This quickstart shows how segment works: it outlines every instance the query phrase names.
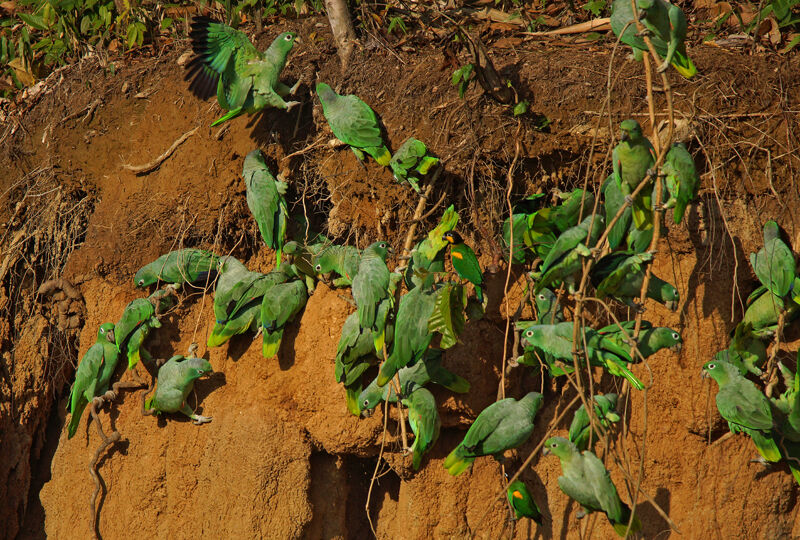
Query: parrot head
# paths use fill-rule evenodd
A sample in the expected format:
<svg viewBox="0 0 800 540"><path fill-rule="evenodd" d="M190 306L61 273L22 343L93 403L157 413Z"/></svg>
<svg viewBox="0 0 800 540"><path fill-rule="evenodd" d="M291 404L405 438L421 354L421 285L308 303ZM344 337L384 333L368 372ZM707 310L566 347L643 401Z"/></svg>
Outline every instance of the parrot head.
<svg viewBox="0 0 800 540"><path fill-rule="evenodd" d="M621 141L636 141L642 137L642 132L640 124L636 120L632 119L628 119L620 123L621 137Z"/></svg>
<svg viewBox="0 0 800 540"><path fill-rule="evenodd" d="M677 332L668 328L662 329L665 334L665 343L667 343L668 348L674 352L680 352L682 348L682 339L681 335Z"/></svg>
<svg viewBox="0 0 800 540"><path fill-rule="evenodd" d="M358 403L362 416L367 417L371 416L375 407L379 404L382 399L384 389L375 385L371 385L359 394L358 399Z"/></svg>
<svg viewBox="0 0 800 540"><path fill-rule="evenodd" d="M294 257L300 254L301 248L298 242L294 241L290 241L283 245L283 253L286 255L289 262L292 262Z"/></svg>
<svg viewBox="0 0 800 540"><path fill-rule="evenodd" d="M277 37L273 42L278 49L287 53L291 50L295 42L300 42L299 38L295 32L284 32Z"/></svg>
<svg viewBox="0 0 800 540"><path fill-rule="evenodd" d="M575 445L562 437L552 437L545 442L543 451L543 455L553 454L561 460L568 459L572 454L577 452Z"/></svg>
<svg viewBox="0 0 800 540"><path fill-rule="evenodd" d="M192 379L195 379L207 374L214 372L209 361L203 358L194 358L189 358L184 361L188 363L191 370Z"/></svg>
<svg viewBox="0 0 800 540"><path fill-rule="evenodd" d="M523 334L522 341L524 347L527 343L528 346L534 346L534 345L530 340L533 336L535 332L535 330L532 326L527 329Z"/></svg>
<svg viewBox="0 0 800 540"><path fill-rule="evenodd" d="M442 240L450 244L454 245L463 243L463 239L460 234L455 231L449 231L442 236Z"/></svg>
<svg viewBox="0 0 800 540"><path fill-rule="evenodd" d="M108 322L101 325L98 331L98 335L97 336L98 340L105 340L110 343L115 344L114 323Z"/></svg>
<svg viewBox="0 0 800 540"><path fill-rule="evenodd" d="M139 288L143 288L153 284L158 281L158 276L147 266L145 266L136 273L134 278L135 286Z"/></svg>
<svg viewBox="0 0 800 540"><path fill-rule="evenodd" d="M367 249L372 251L377 254L385 261L387 258L393 251L390 245L385 241L379 241L370 245Z"/></svg>
<svg viewBox="0 0 800 540"><path fill-rule="evenodd" d="M677 310L680 299L679 293L675 287L668 283L664 282L665 283L661 286L660 293L661 297L663 300L665 305L669 310L673 312Z"/></svg>
<svg viewBox="0 0 800 540"><path fill-rule="evenodd" d="M715 359L705 363L703 366L701 376L704 378L710 377L715 380L718 384L722 384L728 380L733 372L738 372L738 368L727 362Z"/></svg>

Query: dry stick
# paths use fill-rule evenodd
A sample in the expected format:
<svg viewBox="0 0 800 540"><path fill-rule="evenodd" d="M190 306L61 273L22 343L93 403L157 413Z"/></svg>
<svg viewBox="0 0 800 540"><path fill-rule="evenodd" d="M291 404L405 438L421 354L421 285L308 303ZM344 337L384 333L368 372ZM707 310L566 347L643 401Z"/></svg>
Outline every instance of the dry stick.
<svg viewBox="0 0 800 540"><path fill-rule="evenodd" d="M407 454L409 449L407 439L407 435L404 415L401 400L401 389L399 375L399 369L392 378L391 383L394 389L397 400L396 405L398 413L402 439L402 448L403 456ZM386 344L384 342L382 353L383 351L384 365L388 360L388 356Z"/></svg>
<svg viewBox="0 0 800 540"><path fill-rule="evenodd" d="M372 489L377 476L381 461L384 452L387 429L389 406L388 399L384 403L384 421L381 444L376 464L370 483L365 505L365 509L372 533L377 539L377 534L372 521L369 511L369 507Z"/></svg>
<svg viewBox="0 0 800 540"><path fill-rule="evenodd" d="M173 143L165 152L152 161L143 165L135 166L128 164L123 164L123 168L133 172L137 175L146 174L159 167L165 160L169 158L174 151L184 142L198 130L200 126L199 126L185 133L175 141Z"/></svg>
<svg viewBox="0 0 800 540"><path fill-rule="evenodd" d="M90 412L92 419L96 424L97 429L102 441L100 445L96 450L88 466L91 475L95 484L90 503L92 518L92 534L95 539L99 538L99 534L97 528L99 510L96 506L97 497L101 489L101 479L96 470L96 466L102 452L109 446L120 441L121 437L120 433L114 429L110 437L106 436L103 430L97 410L106 403L113 402L117 397L121 389L137 389L142 388L142 384L131 382L117 382L112 385L112 389L101 396L95 397L90 404Z"/></svg>
<svg viewBox="0 0 800 540"><path fill-rule="evenodd" d="M435 183L444 167L440 164L439 166L431 178L424 191L421 195L409 228L403 248L403 255L409 255L413 242L418 224L425 208L426 203L432 192Z"/></svg>
<svg viewBox="0 0 800 540"><path fill-rule="evenodd" d="M776 360L781 341L781 338L785 322L786 310L782 309L778 316L777 327L775 331L775 337L772 350L764 371L767 377L763 380L768 381L765 390L766 397L771 397L774 386L777 384L777 373L776 375L777 364Z"/></svg>

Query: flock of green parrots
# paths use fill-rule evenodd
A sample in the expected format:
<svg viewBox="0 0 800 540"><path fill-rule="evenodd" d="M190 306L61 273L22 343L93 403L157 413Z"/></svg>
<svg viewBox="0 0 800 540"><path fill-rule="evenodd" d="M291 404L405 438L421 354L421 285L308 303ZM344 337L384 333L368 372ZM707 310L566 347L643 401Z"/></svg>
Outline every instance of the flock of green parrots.
<svg viewBox="0 0 800 540"><path fill-rule="evenodd" d="M276 251L276 269L264 274L250 271L237 259L191 248L169 252L137 271L134 280L138 288L167 283L148 297L131 301L117 324L105 323L79 365L70 400L69 437L74 435L84 408L109 388L120 355L127 355L129 370L141 361L158 380L147 407L157 413L181 412L200 425L212 418L195 414L185 401L196 379L212 371L208 360L175 356L160 366L145 349L147 337L184 283L215 288L213 307L216 321L206 346L218 347L237 334L252 331L262 334L262 354L269 358L278 354L285 327L301 312L320 278L333 287L350 287L356 310L344 322L334 362L336 380L344 385L348 411L367 416L382 401L405 404L414 439L410 450L415 471L438 437L441 424L434 395L425 387L430 381L457 393L469 392L470 382L442 367L443 351L455 344L466 320L480 318L487 304L483 274L475 253L455 230L459 217L452 206L445 211L438 225L417 243L395 272L386 265L392 250L388 241L378 241L363 249L335 244L320 234L292 239L292 221L286 201L287 184L272 175L260 149L246 155L243 166L247 201L265 244ZM573 348L581 352L580 359L626 380L634 390L645 387L628 367L664 348L679 351L683 340L678 332L643 321L637 341L632 341L635 320L600 328L580 327L580 344L573 343L573 322L566 320L556 290L573 292L586 262L590 264L590 282L597 298L613 298L636 310L648 263L656 216L670 207L677 225L697 193L698 177L692 156L682 143L671 146L660 169L663 192L656 197L655 150L634 119L620 124L621 140L612 151L613 170L596 195L579 189L559 195L560 203L546 207L543 194L521 200L501 230L509 263L540 262L530 274L527 300L536 319L515 324L525 352L512 363L545 368L552 378L573 372ZM773 221L764 228L765 247L750 259L763 286L751 295L743 321L737 326L730 345L702 367L720 386L716 404L733 431L749 433L765 460L773 462L800 452L800 376L779 363L787 390L777 398L767 398L746 375L760 375L768 356L764 342L781 322L800 314L800 285L793 254ZM299 102L284 100L298 89L278 80L297 35L291 31L280 34L264 53L258 52L244 33L204 17L194 17L190 33L196 57L187 67L191 90L203 99L215 94L226 114L211 125L268 107L289 110ZM637 531L641 525L621 499L593 445L619 418L616 393L590 396L597 433L583 405L575 412L567 438L552 437L543 448L560 459L563 474L558 486L587 512L603 511L619 535ZM439 163L422 142L410 137L392 156L383 139L377 115L355 95L340 95L321 81L315 88L332 133L363 161L365 153L419 192L419 183ZM520 399L503 398L484 409L443 463L452 476L466 471L477 457L490 455L501 461L504 452L528 441L544 396L532 391ZM686 19L679 8L663 0L636 0L640 19L663 61L659 72L671 65L686 78L696 71L685 50ZM630 0L614 0L611 27L640 59L646 45L637 31ZM519 480L508 485L507 496L517 516L541 521L541 514L526 485ZM680 296L674 286L653 275L645 295L675 312ZM363 376L376 365L380 368L365 387ZM476 297L469 296L463 282L470 282ZM453 272L446 270L447 251ZM789 462L799 482L800 472Z"/></svg>

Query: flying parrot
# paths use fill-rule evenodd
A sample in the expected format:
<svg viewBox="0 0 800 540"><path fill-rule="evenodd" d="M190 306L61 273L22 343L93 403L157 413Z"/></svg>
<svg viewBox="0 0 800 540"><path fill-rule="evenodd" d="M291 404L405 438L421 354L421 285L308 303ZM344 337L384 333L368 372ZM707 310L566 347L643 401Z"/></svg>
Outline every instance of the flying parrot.
<svg viewBox="0 0 800 540"><path fill-rule="evenodd" d="M454 231L449 231L442 236L442 240L448 242L450 246L451 261L454 269L459 277L472 283L475 289L477 299L480 303L484 304L484 297L482 289L483 277L481 269L474 251L469 246L465 244L460 234Z"/></svg>
<svg viewBox="0 0 800 540"><path fill-rule="evenodd" d="M665 209L674 207L673 218L675 224L679 224L689 203L696 198L699 181L694 161L683 143L675 143L666 154L661 174L665 175L665 184L670 196L664 205Z"/></svg>
<svg viewBox="0 0 800 540"><path fill-rule="evenodd" d="M611 296L636 309L641 309L635 302L639 298L646 270L645 264L652 260L653 254L649 252L640 253L624 252L615 252L602 257L592 268L590 274L591 281L601 299L607 296ZM680 295L675 287L652 274L647 289L646 296L663 304L672 311L676 311L680 300Z"/></svg>
<svg viewBox="0 0 800 540"><path fill-rule="evenodd" d="M395 180L401 184L405 182L409 183L417 193L421 192L418 183L421 177L427 174L431 168L439 162L439 159L430 155L424 143L412 137L410 137L402 144L391 158L389 165L393 172Z"/></svg>
<svg viewBox="0 0 800 540"><path fill-rule="evenodd" d="M703 367L703 376L712 378L720 385L716 398L716 404L722 418L727 421L732 433L744 432L750 436L759 452L767 462L779 462L782 456L776 442L772 413L769 400L756 386L753 382L745 378L733 364L712 360L705 363Z"/></svg>
<svg viewBox="0 0 800 540"><path fill-rule="evenodd" d="M637 7L645 29L649 31L650 39L657 53L665 61L658 68L660 73L670 64L684 77L688 79L696 74L696 68L686 53L685 41L687 25L683 12L674 5L662 0L637 0ZM638 35L633 9L630 0L613 0L610 23L613 32L618 38L622 32L621 41L633 48L633 56L639 62L644 54L650 54L644 39Z"/></svg>
<svg viewBox="0 0 800 540"><path fill-rule="evenodd" d="M281 263L282 249L286 239L287 221L289 213L284 195L287 189L286 183L276 180L267 166L260 148L247 154L244 161L243 174L247 190L246 198L248 207L253 215L263 239L267 246L276 250L277 264Z"/></svg>
<svg viewBox="0 0 800 540"><path fill-rule="evenodd" d="M569 441L575 445L578 451L590 449L590 437L593 444L597 442L601 437L601 433L592 430L591 421L583 403L575 412L569 430ZM617 394L610 393L608 394L597 394L592 397L592 403L594 411L595 419L606 431L610 428L611 424L620 421L620 416L616 409L618 398Z"/></svg>
<svg viewBox="0 0 800 540"><path fill-rule="evenodd" d="M478 456L492 455L499 460L505 451L520 446L529 438L534 428L534 419L542 404L543 398L540 393L531 392L519 400L506 398L491 404L479 414L468 430L463 440L445 459L444 466L452 476L457 476L469 468Z"/></svg>
<svg viewBox="0 0 800 540"><path fill-rule="evenodd" d="M775 221L767 221L764 225L763 231L764 237L764 247L757 253L750 255L750 262L759 280L771 293L780 298L786 297L791 289L795 278L796 263L791 248L781 239L779 227Z"/></svg>
<svg viewBox="0 0 800 540"><path fill-rule="evenodd" d="M626 531L633 535L641 529L641 523L635 515L629 531L627 526L631 520L631 509L622 502L606 468L593 452L587 450L580 452L574 444L561 437L552 437L545 442L544 455L552 454L559 458L563 473L558 479L558 485L562 491L581 505L585 513L599 511L605 513L616 533L620 536L626 536Z"/></svg>
<svg viewBox="0 0 800 540"><path fill-rule="evenodd" d="M208 251L191 248L187 248L169 252L161 256L154 261L144 266L135 274L134 281L136 286L142 288L154 284L159 281L177 285L184 283L206 282L211 279L216 272L219 257Z"/></svg>
<svg viewBox="0 0 800 540"><path fill-rule="evenodd" d="M193 50L196 55L188 64L185 80L191 79L190 90L202 100L216 94L219 106L228 112L210 125L212 127L245 113L251 114L268 107L289 110L300 102L294 101L285 102L284 98L294 93L299 86L299 80L291 89L280 82L279 77L286 63L287 57L298 37L294 32L282 32L263 53L259 52L244 33L206 17L196 16L192 21L190 35Z"/></svg>
<svg viewBox="0 0 800 540"><path fill-rule="evenodd" d="M427 389L418 386L408 396L403 398L402 402L408 409L408 419L415 438L410 449L412 453L412 465L415 471L419 469L423 454L429 451L439 436L441 422L434 397Z"/></svg>
<svg viewBox="0 0 800 540"><path fill-rule="evenodd" d="M543 522L543 518L541 513L525 483L518 479L509 484L507 488L507 498L514 511L515 519L518 520L522 517L526 517L531 519L541 526Z"/></svg>
<svg viewBox="0 0 800 540"><path fill-rule="evenodd" d="M260 315L261 328L263 335L263 342L262 353L265 358L270 358L276 355L279 349L282 339L285 325L295 317L304 307L308 298L306 286L302 280L295 280L284 283L277 284L270 288L263 296Z"/></svg>
<svg viewBox="0 0 800 540"><path fill-rule="evenodd" d="M87 350L78 366L69 401L70 421L68 425L68 438L72 438L76 433L83 410L94 398L103 395L108 389L119 358L119 351L115 343L114 324L109 322L101 325L98 331L96 342Z"/></svg>
<svg viewBox="0 0 800 540"><path fill-rule="evenodd" d="M625 200L629 200L631 194L647 176L649 171L655 164L655 151L651 143L642 133L641 127L636 120L628 119L620 123L621 137L620 142L613 148L612 155L613 176ZM651 228L653 220L652 203L652 190L647 186L632 201L632 219L636 228L642 230Z"/></svg>
<svg viewBox="0 0 800 540"><path fill-rule="evenodd" d="M210 422L212 418L196 414L186 402L187 397L194 387L195 380L213 371L210 363L202 358L185 358L180 355L175 355L163 364L158 371L157 384L154 395L145 402L145 409L154 411L156 414L180 412L187 416L197 425Z"/></svg>
<svg viewBox="0 0 800 540"><path fill-rule="evenodd" d="M363 101L355 95L340 95L333 91L329 85L320 82L316 86L316 92L323 107L323 114L336 138L349 145L360 161L364 159L364 152L372 156L376 162L383 166L389 165L392 156L384 143L381 134L381 129L375 112Z"/></svg>

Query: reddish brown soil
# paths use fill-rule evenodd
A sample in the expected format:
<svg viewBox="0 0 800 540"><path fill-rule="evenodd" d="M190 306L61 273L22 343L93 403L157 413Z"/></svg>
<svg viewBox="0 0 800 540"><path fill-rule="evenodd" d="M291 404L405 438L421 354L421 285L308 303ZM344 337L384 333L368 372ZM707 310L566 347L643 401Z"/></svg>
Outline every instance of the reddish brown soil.
<svg viewBox="0 0 800 540"><path fill-rule="evenodd" d="M100 438L84 420L75 438L66 440L64 409L72 368L92 342L99 323L117 319L127 302L140 295L131 278L141 265L182 244L235 254L255 270L268 270L274 257L261 243L244 201L242 156L259 145L290 181L294 211L306 211L313 225L360 246L384 236L400 249L417 200L412 191L394 183L389 172L368 161L364 169L348 150L323 146L329 137L308 92L316 77L362 97L380 113L393 149L413 133L443 158L447 170L434 194L461 209L462 229L489 263L502 215L506 170L514 155L517 121L474 88L459 101L443 54L430 44L392 54L379 46L359 54L347 74L341 75L324 19L304 19L299 30L318 37L294 52L285 78L305 77L301 115L268 112L259 123L240 117L222 130L206 127L220 114L217 106L189 95L176 60L187 44L160 58L116 62L115 75L92 58L59 73L2 144L2 217L12 217L1 239L12 270L0 272L0 339L3 381L0 396L0 516L3 538L90 538L89 501L93 485L86 466ZM756 450L743 435L714 444L727 430L714 405L715 385L700 379L700 365L723 346L753 282L746 256L759 247L762 221L777 218L800 247L797 140L800 70L797 58L745 56L702 45L691 52L701 74L690 82L674 78L677 117L691 120L691 148L704 150L701 204L662 241L654 272L678 284L683 302L677 315L648 303L647 319L680 330L686 343L680 356L663 351L633 371L653 386L630 398L627 433L614 444L636 477L644 448L642 486L688 538L786 538L800 536L796 485L784 464L766 468L750 461ZM364 506L382 439L383 414L360 420L346 412L343 389L333 381L333 360L341 324L352 309L344 292L321 286L286 334L278 360L265 360L247 335L206 353L216 373L195 385L199 410L214 421L199 427L180 417L141 417L139 393L125 393L102 420L122 432L123 442L103 456L98 467L106 485L98 525L104 538L157 537L367 538L371 532ZM435 390L443 414L443 433L419 473L399 454L394 422L390 422L381 474L371 493L370 516L379 538L498 538L510 532L505 506L492 498L501 485L499 467L487 457L457 479L449 477L441 463L476 414L495 399L503 347L503 268L489 282L490 305L486 320L470 323L459 344L445 354L445 363L473 384L465 397ZM493 59L535 111L553 120L547 133L533 130L533 119L522 120L520 165L514 176L514 195L582 185L589 157L589 130L604 98L610 48L525 41L513 49L494 48ZM14 234L24 225L46 240L58 237L36 229L29 197L17 213L25 185L42 194L55 181L68 196L88 201L78 211L66 204L53 212L86 214L85 234L72 234L76 248L46 267L30 255L49 249L30 242L12 251ZM587 524L557 487L558 461L537 456L523 475L545 515L543 538L575 538ZM163 358L185 351L192 340L204 344L212 326L211 297L194 290L155 334L152 352ZM575 391L517 367L507 380L509 396L544 387L546 402L531 440L513 454L512 472L534 448ZM33 294L49 267L76 284L85 298L86 317L80 331L58 330L51 300ZM621 74L612 96L614 120L647 112L642 69L618 56ZM141 164L162 153L177 137L199 125L200 129L154 172L138 177L122 168L122 163ZM646 538L671 536L668 525L650 503L637 499ZM616 537L603 517L589 521L593 538ZM537 537L536 525L524 520L516 526L515 538ZM630 500L619 465L608 461L623 500ZM611 139L599 138L592 164L601 164ZM509 299L521 297L522 274L515 271ZM90 115L71 116L99 97L103 101ZM320 139L322 143L287 162L280 159ZM619 389L615 379L594 381L604 392ZM46 164L53 170L26 175ZM259 36L262 45L278 30ZM563 434L570 416L556 427Z"/></svg>

